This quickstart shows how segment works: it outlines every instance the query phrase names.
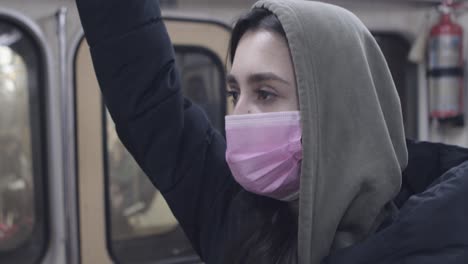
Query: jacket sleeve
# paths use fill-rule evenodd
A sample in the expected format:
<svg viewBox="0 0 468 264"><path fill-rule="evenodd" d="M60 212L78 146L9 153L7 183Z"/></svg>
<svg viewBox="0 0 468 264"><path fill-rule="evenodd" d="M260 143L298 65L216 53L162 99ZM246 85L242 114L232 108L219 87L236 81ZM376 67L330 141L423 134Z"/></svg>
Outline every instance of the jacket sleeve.
<svg viewBox="0 0 468 264"><path fill-rule="evenodd" d="M90 47L95 70L105 103L116 125L117 132L121 140L132 155L154 184L161 192L196 250L203 259L210 247L215 243L214 236L223 223L228 205L239 188L232 178L224 157L226 148L224 138L213 129L206 117L200 109L182 96L179 77L175 64L173 48L162 20L158 2L153 0L76 0L84 30Z"/></svg>
<svg viewBox="0 0 468 264"><path fill-rule="evenodd" d="M402 188L395 200L396 206L401 207L408 200L410 196L423 192L428 188L440 177L453 167L455 167L468 160L468 149L456 146L448 145L440 143L425 142L421 142L410 140L406 141L408 152L408 165L403 172Z"/></svg>

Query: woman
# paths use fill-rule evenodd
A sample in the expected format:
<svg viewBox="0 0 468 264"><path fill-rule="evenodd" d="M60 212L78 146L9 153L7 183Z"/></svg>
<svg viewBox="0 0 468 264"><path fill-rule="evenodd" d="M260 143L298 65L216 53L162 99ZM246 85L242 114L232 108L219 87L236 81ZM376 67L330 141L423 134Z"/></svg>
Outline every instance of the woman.
<svg viewBox="0 0 468 264"><path fill-rule="evenodd" d="M466 224L468 213L462 201L468 198L468 163L443 173L468 159L468 152L463 149L426 143L409 143L409 165L401 176L408 159L399 100L385 60L370 33L354 15L338 7L312 1L261 1L234 27L231 45L232 69L228 76L229 92L235 104L234 115L226 118L227 147L222 136L214 130L200 109L182 96L171 43L161 19L158 3L152 0L77 0L78 7L101 89L121 140L164 196L198 254L207 263L461 263L467 259L468 231ZM433 221L429 218L442 212L447 216Z"/></svg>

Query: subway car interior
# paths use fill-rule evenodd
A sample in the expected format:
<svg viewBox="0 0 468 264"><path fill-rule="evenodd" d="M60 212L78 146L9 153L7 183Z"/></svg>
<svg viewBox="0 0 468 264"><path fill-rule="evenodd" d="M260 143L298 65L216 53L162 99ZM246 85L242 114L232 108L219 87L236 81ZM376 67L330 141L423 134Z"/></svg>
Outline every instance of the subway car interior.
<svg viewBox="0 0 468 264"><path fill-rule="evenodd" d="M136 263L201 263L160 193L150 182L117 137L114 126L101 97L92 64L88 45L83 33L74 0L0 0L0 263L49 263L53 264ZM462 35L456 36L460 41L444 47L462 61L450 81L440 81L440 75L431 75L430 47L432 39L438 37L434 29L441 16L441 1L430 0L323 0L344 7L355 13L372 32L385 55L401 100L407 137L417 140L439 142L468 147L468 128L464 118L466 114L465 88L468 84L464 78L466 69L462 50L467 41ZM225 79L230 31L237 18L255 2L251 0L161 0L164 20L173 42L185 96L202 107L216 128L224 131L224 116L232 110L231 102L227 99ZM451 15L454 22L468 30L468 2L454 1ZM454 115L440 117L433 108L440 101L454 108ZM449 88L440 88L448 82Z"/></svg>

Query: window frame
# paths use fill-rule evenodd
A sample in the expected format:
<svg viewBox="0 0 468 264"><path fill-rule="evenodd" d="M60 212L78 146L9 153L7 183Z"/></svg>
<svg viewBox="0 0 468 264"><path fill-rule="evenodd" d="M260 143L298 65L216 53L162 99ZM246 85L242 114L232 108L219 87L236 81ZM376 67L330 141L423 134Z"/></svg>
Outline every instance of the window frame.
<svg viewBox="0 0 468 264"><path fill-rule="evenodd" d="M226 75L225 66L217 55L212 51L205 47L193 45L192 46L188 45L174 45L175 53L180 52L184 53L188 53L192 52L207 56L212 61L215 66L219 70L220 76L220 81L219 85L220 89L220 100L221 98L220 107L222 117L220 121L221 129L217 131L225 137L225 131L224 127L225 125L225 121L224 117L227 113L227 109L228 103L226 92ZM184 89L182 86L182 90Z"/></svg>
<svg viewBox="0 0 468 264"><path fill-rule="evenodd" d="M31 144L33 188L34 192L34 224L29 239L18 245L15 249L3 252L0 252L0 263L6 262L13 263L34 263L38 262L45 257L50 240L49 227L49 215L48 198L46 194L48 193L48 168L47 111L47 96L48 76L49 72L45 41L41 37L33 22L18 14L0 9L0 23L4 23L13 27L21 32L29 41L37 55L37 67L36 76L32 77L28 74L28 80L30 85L28 85L29 111L31 117L38 117L30 119L30 134ZM30 72L29 64L26 64L28 73ZM31 80L38 83L31 86ZM30 101L33 98L34 102Z"/></svg>

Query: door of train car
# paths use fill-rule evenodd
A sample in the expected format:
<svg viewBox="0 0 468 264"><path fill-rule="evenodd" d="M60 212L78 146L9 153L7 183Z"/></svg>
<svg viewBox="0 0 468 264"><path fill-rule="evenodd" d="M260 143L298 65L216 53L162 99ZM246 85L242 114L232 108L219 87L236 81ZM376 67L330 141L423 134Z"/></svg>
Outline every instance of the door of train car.
<svg viewBox="0 0 468 264"><path fill-rule="evenodd" d="M92 66L89 50L86 41L82 39L77 48L75 62L75 88L77 112L77 127L79 204L81 263L201 263L161 195L142 172L117 137L112 120L104 107ZM214 126L222 131L226 109L225 82L225 72L224 68L230 29L222 24L208 21L171 18L166 18L165 21L176 52L177 65L181 73L184 94L204 109Z"/></svg>

